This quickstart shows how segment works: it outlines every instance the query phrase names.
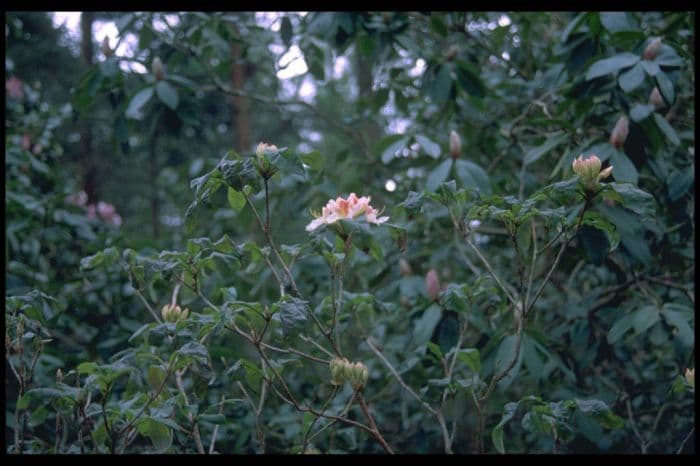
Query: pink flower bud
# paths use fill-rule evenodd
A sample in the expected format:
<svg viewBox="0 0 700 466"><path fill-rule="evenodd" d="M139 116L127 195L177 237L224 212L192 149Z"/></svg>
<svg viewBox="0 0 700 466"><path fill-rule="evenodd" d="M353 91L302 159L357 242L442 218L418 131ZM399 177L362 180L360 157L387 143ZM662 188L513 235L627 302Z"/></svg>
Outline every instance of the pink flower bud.
<svg viewBox="0 0 700 466"><path fill-rule="evenodd" d="M425 280L426 287L428 296L434 301L437 301L439 296L440 290L440 284L438 275L436 269L430 269L427 274Z"/></svg>
<svg viewBox="0 0 700 466"><path fill-rule="evenodd" d="M643 56L644 60L654 60L658 54L661 44L661 38L657 37L652 40L647 46L644 51Z"/></svg>
<svg viewBox="0 0 700 466"><path fill-rule="evenodd" d="M652 91L649 96L648 103L653 106L657 109L661 108L665 105L664 100L657 86Z"/></svg>
<svg viewBox="0 0 700 466"><path fill-rule="evenodd" d="M621 116L618 120L611 134L610 139L610 144L617 148L621 147L624 143L628 135L629 131L629 119L625 116Z"/></svg>
<svg viewBox="0 0 700 466"><path fill-rule="evenodd" d="M449 139L449 145L450 155L453 159L457 159L460 156L461 152L462 145L460 136L453 130L450 134Z"/></svg>
<svg viewBox="0 0 700 466"><path fill-rule="evenodd" d="M31 147L31 140L29 135L25 133L22 137L21 142L21 148L25 150L29 150Z"/></svg>

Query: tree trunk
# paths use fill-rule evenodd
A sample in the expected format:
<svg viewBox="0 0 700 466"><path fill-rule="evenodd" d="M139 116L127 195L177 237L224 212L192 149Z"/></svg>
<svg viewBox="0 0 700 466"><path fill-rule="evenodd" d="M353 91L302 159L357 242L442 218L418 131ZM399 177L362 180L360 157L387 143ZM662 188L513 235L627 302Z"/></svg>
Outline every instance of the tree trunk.
<svg viewBox="0 0 700 466"><path fill-rule="evenodd" d="M151 219L154 238L158 238L159 234L159 205L157 179L158 175L157 152L157 135L154 130L149 149L149 174L151 193Z"/></svg>
<svg viewBox="0 0 700 466"><path fill-rule="evenodd" d="M92 204L96 203L98 198L97 187L97 170L94 164L92 153L92 133L90 123L83 118L80 129L82 156L83 180L83 189L87 195L88 199L88 204ZM81 57L89 69L93 64L93 54L92 27L94 19L94 12L82 12L80 21L81 33Z"/></svg>
<svg viewBox="0 0 700 466"><path fill-rule="evenodd" d="M250 119L250 104L248 98L237 96L231 98L231 125L233 133L234 143L234 147L237 152L241 153L250 149L251 144L250 140L251 136ZM238 42L233 42L230 47L232 59L231 74L231 87L236 91L243 91L247 75L245 62L240 61L244 50Z"/></svg>

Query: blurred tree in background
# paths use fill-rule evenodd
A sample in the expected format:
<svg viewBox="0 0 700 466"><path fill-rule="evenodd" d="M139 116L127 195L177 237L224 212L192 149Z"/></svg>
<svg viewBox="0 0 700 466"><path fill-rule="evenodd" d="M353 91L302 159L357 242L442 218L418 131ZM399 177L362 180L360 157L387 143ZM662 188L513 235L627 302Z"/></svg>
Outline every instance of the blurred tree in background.
<svg viewBox="0 0 700 466"><path fill-rule="evenodd" d="M525 12L221 12L84 12L73 29L56 26L56 13L6 13L5 283L6 287L6 452L15 453L219 452L224 453L367 453L582 452L659 453L694 452L694 383L685 371L694 368L694 12L535 13ZM367 196L391 221L370 229L348 222L349 237L304 229L328 200L354 193ZM578 196L572 162L592 153L613 170L604 200ZM331 385L327 359L342 354L367 365L368 380L362 389ZM160 310L170 303L189 308L189 316L179 320ZM277 147L256 155L261 140ZM259 168L272 160L274 177Z"/></svg>

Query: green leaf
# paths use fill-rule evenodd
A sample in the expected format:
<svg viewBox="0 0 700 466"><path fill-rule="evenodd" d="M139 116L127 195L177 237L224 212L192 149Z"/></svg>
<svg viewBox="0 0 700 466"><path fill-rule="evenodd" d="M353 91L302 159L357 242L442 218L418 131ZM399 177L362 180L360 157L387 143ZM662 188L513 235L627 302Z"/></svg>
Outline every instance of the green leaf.
<svg viewBox="0 0 700 466"><path fill-rule="evenodd" d="M464 187L472 187L482 191L484 194L491 194L491 185L490 180L485 170L477 164L468 160L458 159L455 162L456 174Z"/></svg>
<svg viewBox="0 0 700 466"><path fill-rule="evenodd" d="M161 386L166 376L166 371L162 366L158 365L150 365L147 371L147 380L152 390L158 390Z"/></svg>
<svg viewBox="0 0 700 466"><path fill-rule="evenodd" d="M231 187L228 187L228 192L227 196L229 204L233 210L237 211L241 211L245 207L246 201L245 197L243 193Z"/></svg>
<svg viewBox="0 0 700 466"><path fill-rule="evenodd" d="M448 30L447 27L442 20L439 15L432 14L430 17L430 26L432 31L445 38L448 34Z"/></svg>
<svg viewBox="0 0 700 466"><path fill-rule="evenodd" d="M628 70L620 74L618 80L621 89L627 93L629 93L640 86L644 82L645 76L644 68L641 63L637 63L637 64Z"/></svg>
<svg viewBox="0 0 700 466"><path fill-rule="evenodd" d="M616 181L625 182L629 182L636 185L638 181L638 172L635 166L625 153L615 150L612 155L610 163L613 165L613 175Z"/></svg>
<svg viewBox="0 0 700 466"><path fill-rule="evenodd" d="M169 448L172 443L173 435L171 428L151 417L146 417L138 421L137 428L139 433L150 439L154 447L157 452L162 452Z"/></svg>
<svg viewBox="0 0 700 466"><path fill-rule="evenodd" d="M509 402L504 405L504 412L501 419L492 432L492 442L499 453L504 454L505 450L503 442L503 426L507 423L515 416L520 402Z"/></svg>
<svg viewBox="0 0 700 466"><path fill-rule="evenodd" d="M675 327L676 331L674 334L686 348L692 348L694 344L694 332L691 326L692 321L693 309L687 307L687 313L680 312L680 309L684 309L684 307L676 305L672 303L666 303L661 310L661 314L670 327ZM674 308L679 309L679 310L674 310Z"/></svg>
<svg viewBox="0 0 700 466"><path fill-rule="evenodd" d="M144 116L141 111L142 109L148 102L154 94L154 87L150 86L141 90L132 97L127 108L126 113L126 117L134 119L140 119Z"/></svg>
<svg viewBox="0 0 700 466"><path fill-rule="evenodd" d="M624 207L631 210L641 216L653 216L655 210L654 203L654 199L652 195L628 183L608 183L622 198L622 203Z"/></svg>
<svg viewBox="0 0 700 466"><path fill-rule="evenodd" d="M388 164L392 160L394 159L396 152L405 147L408 141L408 137L401 135L391 135L385 138L379 143L378 147L381 152L381 160L384 164Z"/></svg>
<svg viewBox="0 0 700 466"><path fill-rule="evenodd" d="M322 172L325 165L325 157L318 151L314 151L301 155L300 157L303 163L309 166L310 169L315 172Z"/></svg>
<svg viewBox="0 0 700 466"><path fill-rule="evenodd" d="M165 81L160 80L156 85L155 89L157 95L162 102L171 109L174 110L177 108L179 101L177 90L171 85Z"/></svg>
<svg viewBox="0 0 700 466"><path fill-rule="evenodd" d="M672 105L675 101L675 97L673 85L671 81L665 73L662 72L655 75L655 79L658 87L664 99L668 105Z"/></svg>
<svg viewBox="0 0 700 466"><path fill-rule="evenodd" d="M453 83L449 64L443 64L438 66L435 76L430 84L429 91L429 96L433 99L434 103L440 107L446 102L450 94Z"/></svg>
<svg viewBox="0 0 700 466"><path fill-rule="evenodd" d="M568 140L568 134L559 134L549 138L541 145L531 149L527 152L524 158L524 163L527 165L531 164L538 160L543 156L559 145Z"/></svg>
<svg viewBox="0 0 700 466"><path fill-rule="evenodd" d="M654 107L652 105L640 104L636 104L631 108L630 113L630 117L634 122L639 122L647 118L654 111Z"/></svg>
<svg viewBox="0 0 700 466"><path fill-rule="evenodd" d="M311 312L307 301L287 295L279 302L280 316L283 331L286 333L306 322L308 313Z"/></svg>
<svg viewBox="0 0 700 466"><path fill-rule="evenodd" d="M654 117L655 121L658 127L672 144L676 145L680 145L680 140L676 132L673 128L663 116L655 112Z"/></svg>
<svg viewBox="0 0 700 466"><path fill-rule="evenodd" d="M304 58L313 77L319 81L323 81L325 78L325 55L323 50L312 42L304 51Z"/></svg>
<svg viewBox="0 0 700 466"><path fill-rule="evenodd" d="M614 251L620 243L620 236L615 225L601 214L593 211L587 211L584 216L581 224L593 226L593 227L603 231L607 235L610 251Z"/></svg>
<svg viewBox="0 0 700 466"><path fill-rule="evenodd" d="M667 178L668 196L671 201L675 201L681 198L687 192L694 182L694 170L687 168L689 169L675 171Z"/></svg>
<svg viewBox="0 0 700 466"><path fill-rule="evenodd" d="M435 159L439 158L441 154L440 146L425 136L420 134L415 136L416 141L421 145L426 154Z"/></svg>
<svg viewBox="0 0 700 466"><path fill-rule="evenodd" d="M286 47L290 47L293 34L293 30L290 18L287 16L283 16L280 27L280 32L281 38Z"/></svg>
<svg viewBox="0 0 700 466"><path fill-rule="evenodd" d="M608 333L607 338L608 343L612 345L619 341L623 337L626 332L632 328L633 322L633 315L629 314L622 317L615 322L611 328Z"/></svg>
<svg viewBox="0 0 700 466"><path fill-rule="evenodd" d="M481 365L479 349L474 348L461 349L458 355L459 360L467 364L468 367L473 371L478 374L481 370Z"/></svg>
<svg viewBox="0 0 700 466"><path fill-rule="evenodd" d="M628 14L624 12L600 12L600 22L608 31L612 33L623 31L637 30L631 23L628 17Z"/></svg>
<svg viewBox="0 0 700 466"><path fill-rule="evenodd" d="M594 63L590 66L586 75L586 80L590 80L613 73L625 68L631 67L640 61L640 56L627 52L623 52L612 57L600 60Z"/></svg>
<svg viewBox="0 0 700 466"><path fill-rule="evenodd" d="M643 333L658 322L660 318L659 310L654 306L644 306L636 311L632 316L632 323L635 334L641 334Z"/></svg>
<svg viewBox="0 0 700 466"><path fill-rule="evenodd" d="M416 346L421 346L429 341L442 316L442 310L438 304L432 304L425 310L420 318L414 322L413 341Z"/></svg>
<svg viewBox="0 0 700 466"><path fill-rule="evenodd" d="M477 69L469 62L462 60L458 60L456 72L457 76L457 81L460 87L471 96L482 98L486 95L487 89L482 80Z"/></svg>
<svg viewBox="0 0 700 466"><path fill-rule="evenodd" d="M452 159L447 159L442 162L428 174L426 181L426 190L430 192L435 192L438 186L442 183L448 178L453 161Z"/></svg>

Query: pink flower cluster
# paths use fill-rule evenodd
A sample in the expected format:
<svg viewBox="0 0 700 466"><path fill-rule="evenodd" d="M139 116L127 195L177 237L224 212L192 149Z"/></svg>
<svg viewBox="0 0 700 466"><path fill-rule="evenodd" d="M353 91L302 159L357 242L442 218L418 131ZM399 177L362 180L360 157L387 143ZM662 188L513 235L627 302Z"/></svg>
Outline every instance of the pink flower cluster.
<svg viewBox="0 0 700 466"><path fill-rule="evenodd" d="M122 217L118 214L114 205L101 201L96 204L87 204L88 197L84 190L66 197L66 202L79 207L83 207L86 211L87 217L92 220L97 218L98 215L105 223L118 227L122 225Z"/></svg>
<svg viewBox="0 0 700 466"><path fill-rule="evenodd" d="M355 193L351 193L346 200L340 197L329 201L323 208L320 216L314 215L316 218L306 226L306 231L312 231L324 224L331 224L336 222L341 219L352 219L364 214L365 218L368 223L380 224L386 222L389 218L388 216L378 217L381 212L369 205L370 197L364 196L358 198Z"/></svg>
<svg viewBox="0 0 700 466"><path fill-rule="evenodd" d="M24 97L23 86L22 81L17 78L13 76L10 79L6 80L6 92L10 97L14 99L20 100Z"/></svg>

